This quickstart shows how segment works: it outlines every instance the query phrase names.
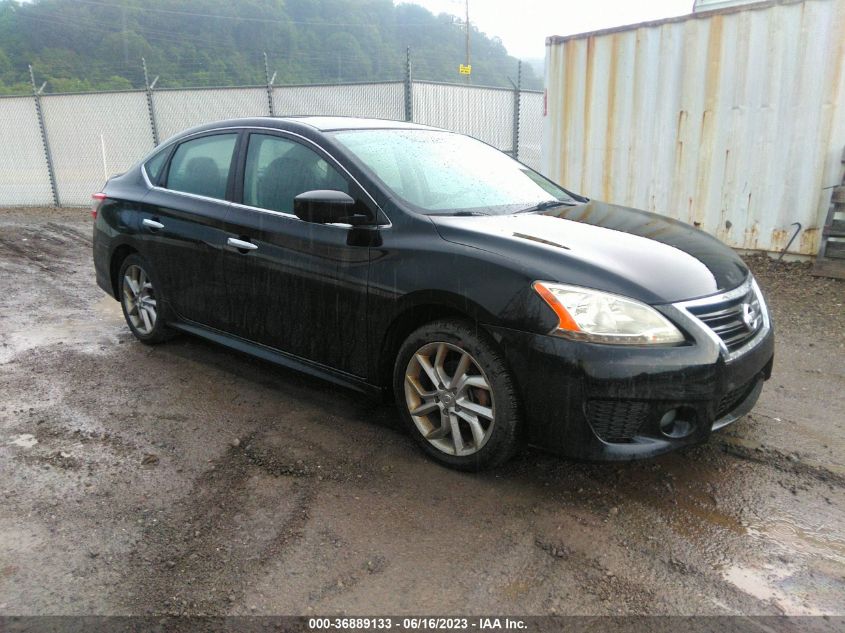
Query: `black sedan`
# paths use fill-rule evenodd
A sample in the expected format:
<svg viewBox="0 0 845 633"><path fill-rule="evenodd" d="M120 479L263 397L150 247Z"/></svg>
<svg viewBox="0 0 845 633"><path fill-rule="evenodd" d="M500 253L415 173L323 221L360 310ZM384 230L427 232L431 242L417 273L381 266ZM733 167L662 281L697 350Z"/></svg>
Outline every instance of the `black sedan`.
<svg viewBox="0 0 845 633"><path fill-rule="evenodd" d="M160 343L179 331L200 336L237 350L367 392L392 393L409 432L429 455L449 466L473 470L504 462L524 443L576 457L613 460L646 457L699 442L752 409L773 366L773 329L763 296L740 257L703 231L658 215L590 200L567 190L484 143L462 135L420 125L352 118L294 117L231 120L194 128L168 140L129 172L111 179L95 197L94 260L98 285L121 302L129 328L143 343Z"/></svg>

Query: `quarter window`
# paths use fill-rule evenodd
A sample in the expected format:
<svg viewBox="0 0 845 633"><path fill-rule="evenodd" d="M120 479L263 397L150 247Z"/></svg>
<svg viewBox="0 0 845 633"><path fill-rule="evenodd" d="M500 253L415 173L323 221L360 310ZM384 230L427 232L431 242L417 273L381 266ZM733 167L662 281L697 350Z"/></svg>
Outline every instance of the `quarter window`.
<svg viewBox="0 0 845 633"><path fill-rule="evenodd" d="M158 184L164 166L169 153L169 148L165 148L157 153L144 164L144 168L150 181L153 185Z"/></svg>
<svg viewBox="0 0 845 633"><path fill-rule="evenodd" d="M281 137L261 134L252 134L249 141L244 176L243 203L250 206L287 213L293 213L293 199L301 193L314 190L337 190L349 194L349 185L345 178L314 151L298 143Z"/></svg>
<svg viewBox="0 0 845 633"><path fill-rule="evenodd" d="M167 181L167 189L215 198L224 199L235 146L237 138L237 134L222 134L199 138L185 142L178 146L171 160Z"/></svg>

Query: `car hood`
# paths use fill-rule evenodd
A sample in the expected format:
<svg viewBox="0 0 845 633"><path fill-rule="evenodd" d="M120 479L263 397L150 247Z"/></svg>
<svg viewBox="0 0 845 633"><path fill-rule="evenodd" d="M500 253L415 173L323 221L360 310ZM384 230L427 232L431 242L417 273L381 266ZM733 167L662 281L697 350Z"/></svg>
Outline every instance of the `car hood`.
<svg viewBox="0 0 845 633"><path fill-rule="evenodd" d="M621 294L652 304L670 303L709 295L736 287L746 279L749 270L735 252L708 234L681 222L652 213L596 201L574 206L561 206L543 212L501 216L431 216L436 228L445 240L495 253L513 260L530 277L540 280L568 283Z"/></svg>

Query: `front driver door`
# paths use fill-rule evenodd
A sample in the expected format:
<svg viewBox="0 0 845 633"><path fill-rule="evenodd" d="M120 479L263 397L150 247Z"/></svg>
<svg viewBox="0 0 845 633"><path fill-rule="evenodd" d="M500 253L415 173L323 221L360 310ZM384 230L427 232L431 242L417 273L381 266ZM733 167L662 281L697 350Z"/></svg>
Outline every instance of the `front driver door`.
<svg viewBox="0 0 845 633"><path fill-rule="evenodd" d="M234 242L224 257L229 323L228 330L242 337L339 370L356 377L366 377L366 322L369 249L367 245L355 245L350 226L306 223L293 215L293 198L301 192L319 189L341 190L361 200L363 192L344 176L331 158L316 146L278 134L251 132L249 136L244 160L242 204L233 204L228 212L226 228ZM251 245L246 248L237 248L245 242Z"/></svg>

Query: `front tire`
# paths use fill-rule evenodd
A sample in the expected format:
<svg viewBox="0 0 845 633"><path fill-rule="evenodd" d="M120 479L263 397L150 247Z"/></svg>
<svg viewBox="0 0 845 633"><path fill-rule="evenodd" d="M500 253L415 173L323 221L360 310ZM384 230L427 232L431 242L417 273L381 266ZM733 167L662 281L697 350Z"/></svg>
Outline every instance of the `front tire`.
<svg viewBox="0 0 845 633"><path fill-rule="evenodd" d="M410 334L399 350L394 369L393 387L400 414L409 431L424 451L440 463L459 470L476 471L502 464L514 455L520 445L521 413L515 387L504 360L487 335L468 322L449 319L426 324Z"/></svg>
<svg viewBox="0 0 845 633"><path fill-rule="evenodd" d="M125 319L134 336L143 343L152 345L163 342L173 337L174 333L166 325L163 315L163 306L156 278L148 262L138 254L132 254L123 261L118 276L119 297Z"/></svg>

